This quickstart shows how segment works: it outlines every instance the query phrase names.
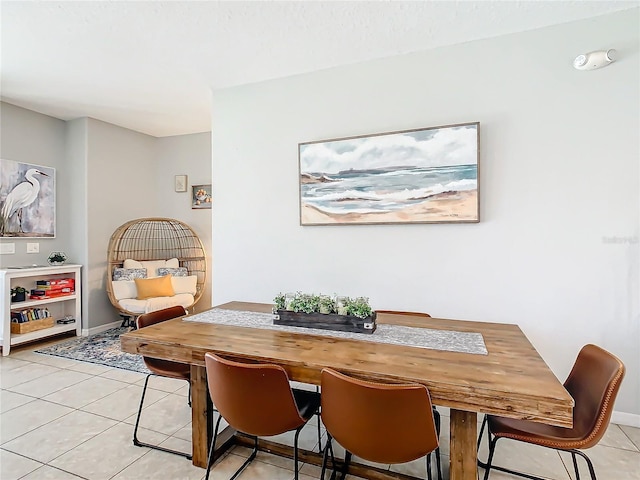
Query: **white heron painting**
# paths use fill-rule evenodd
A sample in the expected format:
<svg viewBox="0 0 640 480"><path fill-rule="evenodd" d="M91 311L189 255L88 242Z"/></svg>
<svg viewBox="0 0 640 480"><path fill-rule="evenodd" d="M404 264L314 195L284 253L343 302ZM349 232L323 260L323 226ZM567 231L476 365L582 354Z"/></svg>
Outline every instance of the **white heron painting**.
<svg viewBox="0 0 640 480"><path fill-rule="evenodd" d="M55 237L55 169L51 167L41 166L0 159L0 237L14 237L51 238Z"/></svg>

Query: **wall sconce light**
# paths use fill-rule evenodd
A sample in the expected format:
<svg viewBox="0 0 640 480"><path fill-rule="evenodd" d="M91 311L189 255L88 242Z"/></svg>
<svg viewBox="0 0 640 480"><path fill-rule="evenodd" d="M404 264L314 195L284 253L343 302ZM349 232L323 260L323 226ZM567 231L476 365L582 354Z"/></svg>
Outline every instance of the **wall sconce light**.
<svg viewBox="0 0 640 480"><path fill-rule="evenodd" d="M604 67L615 61L615 55L616 51L614 49L610 49L605 51L606 50L595 51L579 55L574 59L573 64L574 68L581 70L592 70Z"/></svg>

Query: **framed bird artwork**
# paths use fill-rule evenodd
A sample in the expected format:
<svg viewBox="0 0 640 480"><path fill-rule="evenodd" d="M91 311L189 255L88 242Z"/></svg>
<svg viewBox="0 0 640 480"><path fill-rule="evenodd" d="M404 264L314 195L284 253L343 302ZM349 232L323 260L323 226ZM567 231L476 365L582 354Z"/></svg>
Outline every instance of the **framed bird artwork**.
<svg viewBox="0 0 640 480"><path fill-rule="evenodd" d="M18 162L10 160L0 159L0 237L54 238L56 234L55 183L55 168Z"/></svg>

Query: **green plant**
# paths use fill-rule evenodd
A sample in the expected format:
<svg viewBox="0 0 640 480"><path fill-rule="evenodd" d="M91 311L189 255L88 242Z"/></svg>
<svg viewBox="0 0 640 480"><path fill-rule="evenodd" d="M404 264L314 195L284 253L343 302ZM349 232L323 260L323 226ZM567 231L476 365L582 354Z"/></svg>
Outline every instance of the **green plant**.
<svg viewBox="0 0 640 480"><path fill-rule="evenodd" d="M347 315L354 316L360 318L366 318L372 316L372 310L370 306L368 297L358 297L353 299L349 298L346 299L346 309Z"/></svg>
<svg viewBox="0 0 640 480"><path fill-rule="evenodd" d="M11 294L24 293L28 292L27 291L27 289L23 287L19 286L15 286L17 287L11 289Z"/></svg>
<svg viewBox="0 0 640 480"><path fill-rule="evenodd" d="M336 308L334 299L328 295L319 295L318 302L319 308L319 312L324 314L328 314L335 313Z"/></svg>
<svg viewBox="0 0 640 480"><path fill-rule="evenodd" d="M53 252L49 255L48 260L51 262L62 263L66 261L67 259L66 255L62 252Z"/></svg>
<svg viewBox="0 0 640 480"><path fill-rule="evenodd" d="M285 308L285 294L281 293L279 293L274 299L275 310L284 310Z"/></svg>
<svg viewBox="0 0 640 480"><path fill-rule="evenodd" d="M295 312L313 313L314 312L319 311L318 304L318 296L297 292L294 297L291 303L291 309Z"/></svg>

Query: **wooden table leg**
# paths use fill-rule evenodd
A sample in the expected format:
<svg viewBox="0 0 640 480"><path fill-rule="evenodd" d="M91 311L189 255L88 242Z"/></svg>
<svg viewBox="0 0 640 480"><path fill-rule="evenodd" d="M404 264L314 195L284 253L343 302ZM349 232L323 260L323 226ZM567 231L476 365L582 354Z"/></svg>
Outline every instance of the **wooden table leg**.
<svg viewBox="0 0 640 480"><path fill-rule="evenodd" d="M208 396L206 370L204 366L191 365L191 380L192 424L192 451L193 455L192 464L206 469L207 462L209 439L210 434L209 430L208 411Z"/></svg>
<svg viewBox="0 0 640 480"><path fill-rule="evenodd" d="M452 409L450 411L450 480L477 480L477 416L476 412L470 412Z"/></svg>

